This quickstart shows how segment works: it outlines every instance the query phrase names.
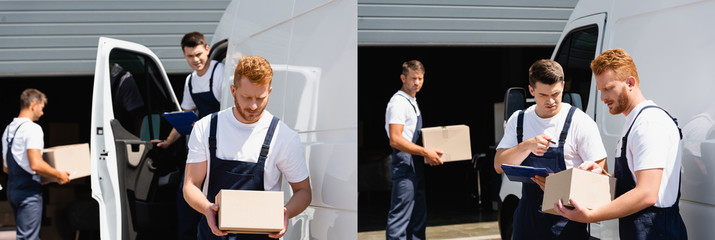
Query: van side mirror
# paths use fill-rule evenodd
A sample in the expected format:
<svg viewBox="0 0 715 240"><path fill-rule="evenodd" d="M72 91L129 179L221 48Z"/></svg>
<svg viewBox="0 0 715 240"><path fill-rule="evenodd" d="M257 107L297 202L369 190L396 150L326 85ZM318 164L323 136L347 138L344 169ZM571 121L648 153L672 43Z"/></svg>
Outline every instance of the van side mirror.
<svg viewBox="0 0 715 240"><path fill-rule="evenodd" d="M508 120L511 115L516 111L526 109L526 94L524 88L518 87L512 87L507 90L505 95L504 104L504 121Z"/></svg>

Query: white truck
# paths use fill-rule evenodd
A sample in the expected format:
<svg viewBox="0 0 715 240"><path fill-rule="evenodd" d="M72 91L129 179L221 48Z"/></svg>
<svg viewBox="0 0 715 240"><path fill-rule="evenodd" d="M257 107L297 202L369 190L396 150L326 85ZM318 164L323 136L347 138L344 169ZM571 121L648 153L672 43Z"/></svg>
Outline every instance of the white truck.
<svg viewBox="0 0 715 240"><path fill-rule="evenodd" d="M221 109L234 105L228 89L233 80L235 66L240 56L255 55L264 57L271 62L274 71L273 88L267 109L300 134L310 174L313 195L311 204L305 211L291 220L284 239L357 239L357 4L355 0L267 1L243 1L235 0L228 6L211 42L210 58L225 62L224 82ZM92 196L99 204L101 239L173 239L176 226L175 211L176 190L181 177L179 167L185 157L185 148L180 144L165 151L152 145L150 139L165 139L172 127L159 114L180 110L179 103L160 61L148 48L134 43L102 37L99 41L93 91L91 128ZM125 82L112 84L112 70L119 72L117 65L123 69L120 77L130 72L135 84ZM123 104L129 101L136 103L138 97L141 104L140 111L126 109ZM290 189L284 179L283 186L286 201L291 196ZM123 94L116 91L129 91L139 94L128 94Z"/></svg>
<svg viewBox="0 0 715 240"><path fill-rule="evenodd" d="M566 79L566 91L580 97L584 111L596 121L608 154L607 163L612 174L616 147L625 120L622 115L610 115L606 106L599 99L599 94L589 66L590 62L603 51L614 48L623 48L632 56L638 69L641 88L646 98L653 100L679 120L683 133L680 149L682 161L682 173L680 209L690 239L710 239L715 233L711 225L715 220L715 104L711 98L715 85L715 33L712 29L712 13L715 9L715 1L684 0L680 1L652 0L619 1L613 0L581 0L574 9L551 57L564 67ZM500 196L502 200L499 223L503 238L508 240L511 233L511 215L518 202L521 186L503 180ZM600 239L618 239L618 220L611 220L590 224L591 236Z"/></svg>

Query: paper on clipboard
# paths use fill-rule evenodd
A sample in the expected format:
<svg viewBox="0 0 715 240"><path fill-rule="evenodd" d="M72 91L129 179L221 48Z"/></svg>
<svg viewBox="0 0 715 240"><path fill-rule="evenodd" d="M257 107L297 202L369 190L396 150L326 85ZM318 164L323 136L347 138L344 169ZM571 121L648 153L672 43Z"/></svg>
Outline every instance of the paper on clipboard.
<svg viewBox="0 0 715 240"><path fill-rule="evenodd" d="M187 135L191 133L193 127L193 123L199 120L197 115L192 111L182 111L178 112L166 112L161 115L182 135Z"/></svg>
<svg viewBox="0 0 715 240"><path fill-rule="evenodd" d="M528 166L512 165L506 164L502 164L501 167L504 172L507 176L509 180L514 181L526 183L534 183L530 178L537 175L544 176L548 176L548 170L545 168L537 168Z"/></svg>

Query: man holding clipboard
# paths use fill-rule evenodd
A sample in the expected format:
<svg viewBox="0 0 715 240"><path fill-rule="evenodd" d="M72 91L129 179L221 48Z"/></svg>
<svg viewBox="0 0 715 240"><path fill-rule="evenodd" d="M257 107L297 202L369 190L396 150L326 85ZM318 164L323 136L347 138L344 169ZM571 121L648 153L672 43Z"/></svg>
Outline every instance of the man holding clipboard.
<svg viewBox="0 0 715 240"><path fill-rule="evenodd" d="M529 68L529 91L534 96L536 104L524 110L515 112L509 119L502 139L497 147L494 166L497 173L503 173L502 164L517 165L546 168L551 174L578 166L584 162L594 161L605 168L606 153L595 122L582 111L566 103L561 103L564 86L564 74L561 66L553 60L538 60ZM514 214L513 232L512 239L588 239L589 235L586 229L586 224L571 221L560 216L548 214L540 211L543 198L543 190L545 183L545 176L534 176L531 183L523 183L522 188L522 197Z"/></svg>
<svg viewBox="0 0 715 240"><path fill-rule="evenodd" d="M203 34L195 32L185 34L181 41L181 46L183 54L188 64L194 71L187 76L181 107L186 113L172 113L174 119L185 123L190 122L189 131L194 121L190 121L192 117L198 119L220 110L221 87L223 83L224 64L218 61L209 59L209 52L210 48L205 39ZM182 191L183 185L183 180L177 193L177 201L178 239L196 239L196 227L201 217L201 215L191 209L184 199ZM175 123L172 120L172 116L165 116L175 128L170 133L166 140L153 140L157 147L166 149L180 138L184 134L180 134ZM198 118L197 118L193 111L198 111ZM183 167L181 174L183 175Z"/></svg>

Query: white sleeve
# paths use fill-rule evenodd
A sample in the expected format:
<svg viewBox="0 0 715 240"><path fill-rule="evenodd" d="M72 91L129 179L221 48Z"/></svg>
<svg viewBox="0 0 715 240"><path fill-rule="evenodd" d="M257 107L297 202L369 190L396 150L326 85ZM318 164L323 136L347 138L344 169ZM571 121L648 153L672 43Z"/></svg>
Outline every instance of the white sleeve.
<svg viewBox="0 0 715 240"><path fill-rule="evenodd" d="M189 88L189 80L191 76L194 73L190 73L186 78L184 89L183 99L181 103L181 108L184 110L192 110L196 109L196 106L191 95Z"/></svg>
<svg viewBox="0 0 715 240"><path fill-rule="evenodd" d="M518 119L517 120L519 111L515 111L510 117L507 122L506 127L502 138L497 147L497 149L509 149L514 147L518 145L517 135L516 130Z"/></svg>
<svg viewBox="0 0 715 240"><path fill-rule="evenodd" d="M577 126L576 132L577 137L576 142L577 140L576 148L577 146L577 151L582 161L593 161L600 160L607 157L607 154L596 123L589 117L583 113L579 119L576 126Z"/></svg>
<svg viewBox="0 0 715 240"><path fill-rule="evenodd" d="M284 174L288 182L295 183L302 181L308 178L309 174L307 168L304 151L298 134L293 134L293 136L285 142L281 143L282 147L278 153L276 165L280 172ZM281 126L285 128L285 125Z"/></svg>
<svg viewBox="0 0 715 240"><path fill-rule="evenodd" d="M42 150L44 147L44 135L42 129L39 125L30 123L28 127L22 130L25 137L25 148L28 149L38 149Z"/></svg>
<svg viewBox="0 0 715 240"><path fill-rule="evenodd" d="M672 128L657 121L639 121L637 126L632 127L628 141L631 146L628 150L632 152L634 168L633 172L646 169L665 168L667 165L667 159L669 155L670 146L672 140L666 130ZM639 118L649 118L655 120L655 115L647 115L645 111Z"/></svg>
<svg viewBox="0 0 715 240"><path fill-rule="evenodd" d="M403 105L396 102L391 102L388 106L386 112L386 120L385 120L388 125L391 124L398 124L405 125L406 123L406 118L407 112Z"/></svg>
<svg viewBox="0 0 715 240"><path fill-rule="evenodd" d="M206 161L210 158L210 154L208 151L208 140L210 121L211 117L208 116L203 118L195 123L191 133L188 144L188 151L186 163L198 163Z"/></svg>
<svg viewBox="0 0 715 240"><path fill-rule="evenodd" d="M213 90L214 95L218 102L221 102L223 83L224 79L223 75L224 71L224 64L220 62L217 62L218 65L214 73L214 82L212 92Z"/></svg>

